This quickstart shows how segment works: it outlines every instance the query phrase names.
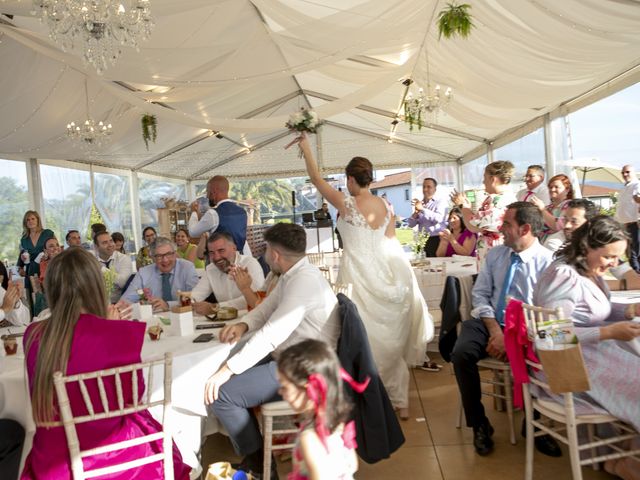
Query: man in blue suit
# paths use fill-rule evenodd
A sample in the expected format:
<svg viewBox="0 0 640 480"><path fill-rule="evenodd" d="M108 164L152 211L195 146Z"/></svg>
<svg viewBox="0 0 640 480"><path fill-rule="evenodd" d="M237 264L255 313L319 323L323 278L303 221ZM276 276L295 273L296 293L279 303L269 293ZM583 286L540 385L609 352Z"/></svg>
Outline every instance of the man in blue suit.
<svg viewBox="0 0 640 480"><path fill-rule="evenodd" d="M193 237L200 237L203 233L225 232L230 234L233 238L238 251L246 255L251 255L251 251L246 243L247 217L245 210L229 198L229 180L223 176L214 176L207 182L207 197L211 207L204 214L200 213L198 202L193 202L191 206L192 212L189 222L189 234Z"/></svg>

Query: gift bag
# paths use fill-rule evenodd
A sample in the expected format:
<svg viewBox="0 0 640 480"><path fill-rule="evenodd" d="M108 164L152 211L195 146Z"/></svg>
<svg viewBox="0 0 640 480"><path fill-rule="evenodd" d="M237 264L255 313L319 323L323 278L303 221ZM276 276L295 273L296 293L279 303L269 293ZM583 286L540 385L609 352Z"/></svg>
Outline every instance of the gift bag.
<svg viewBox="0 0 640 480"><path fill-rule="evenodd" d="M579 344L565 345L565 348L543 349L538 349L537 354L543 367L551 391L557 394L573 392L582 392L590 390L590 384L580 346Z"/></svg>
<svg viewBox="0 0 640 480"><path fill-rule="evenodd" d="M216 462L209 466L205 480L255 480L254 477L247 473L233 469L229 462Z"/></svg>

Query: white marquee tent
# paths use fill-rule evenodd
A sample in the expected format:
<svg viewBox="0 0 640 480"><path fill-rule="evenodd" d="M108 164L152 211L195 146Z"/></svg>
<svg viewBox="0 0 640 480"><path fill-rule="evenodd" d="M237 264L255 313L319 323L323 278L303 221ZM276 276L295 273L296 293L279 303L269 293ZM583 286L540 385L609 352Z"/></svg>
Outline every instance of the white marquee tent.
<svg viewBox="0 0 640 480"><path fill-rule="evenodd" d="M318 139L318 154L326 171L338 171L353 154L368 156L377 167L464 163L545 125L553 119L640 80L640 1L634 0L468 0L476 26L469 39L438 39L436 16L447 3L443 0L159 0L149 1L156 24L149 41L141 43L140 52L126 48L115 66L98 75L91 66L84 66L77 53L65 53L47 37L47 27L31 14L32 0L0 0L0 158L68 160L190 180L202 179L218 173L232 177L283 177L304 174L295 149L282 150L291 138L283 126L290 113L303 106L312 106L326 122ZM432 126L411 132L401 120L390 144L391 121L402 114L403 80L412 77L418 85L426 85L428 64L431 82L454 88L454 99ZM88 79L90 117L114 124L112 143L89 156L65 138L66 123L86 117L84 78ZM146 113L158 116L158 139L146 149L141 137L140 118Z"/></svg>

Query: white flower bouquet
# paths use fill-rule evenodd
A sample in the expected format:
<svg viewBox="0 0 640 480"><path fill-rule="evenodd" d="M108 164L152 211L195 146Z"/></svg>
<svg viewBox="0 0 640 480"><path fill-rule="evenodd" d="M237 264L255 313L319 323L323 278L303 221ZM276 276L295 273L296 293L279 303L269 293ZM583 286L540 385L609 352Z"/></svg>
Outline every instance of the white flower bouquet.
<svg viewBox="0 0 640 480"><path fill-rule="evenodd" d="M315 111L303 107L298 111L290 115L289 119L284 125L291 131L299 134L304 132L311 133L317 133L317 129L321 124ZM299 142L301 137L297 135L297 138L284 147L286 149Z"/></svg>

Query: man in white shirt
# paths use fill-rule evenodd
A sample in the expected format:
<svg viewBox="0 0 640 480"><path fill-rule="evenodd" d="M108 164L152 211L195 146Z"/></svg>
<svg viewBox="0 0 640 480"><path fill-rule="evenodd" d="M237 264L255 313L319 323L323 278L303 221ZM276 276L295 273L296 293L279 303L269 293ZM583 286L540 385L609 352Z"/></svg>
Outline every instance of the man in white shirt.
<svg viewBox="0 0 640 480"><path fill-rule="evenodd" d="M539 165L530 165L527 169L525 176L525 180L526 188L519 191L516 196L518 201L529 201L532 196L535 196L543 201L545 206L550 204L550 198L548 189L545 183L545 172L543 167Z"/></svg>
<svg viewBox="0 0 640 480"><path fill-rule="evenodd" d="M264 282L264 275L260 264L251 256L239 255L233 239L228 233L216 232L208 241L208 252L210 263L206 268L205 273L192 291L191 296L194 302L194 311L202 316L214 313L217 305L204 301L209 295L214 294L219 306L227 306L239 309L247 309L247 302L242 292L238 287L231 273L235 270L240 268L245 270L251 276L252 280L250 287L253 291L257 291Z"/></svg>
<svg viewBox="0 0 640 480"><path fill-rule="evenodd" d="M18 282L12 282L10 281L6 290L0 286L0 322L6 326L7 321L10 325L17 326L24 326L30 324L30 313L26 306L20 301L23 291L23 285Z"/></svg>
<svg viewBox="0 0 640 480"><path fill-rule="evenodd" d="M239 352L231 356L223 366L208 379L205 388L205 402L226 429L237 453L246 457L240 465L243 470L261 474L263 461L262 440L257 423L251 409L258 405L281 398L278 394L279 385L276 375L276 364L270 355L308 338L324 340L335 349L341 327L336 296L318 268L308 262L305 255L306 235L302 227L292 224L278 223L265 232L264 239L267 243L266 260L273 271L281 274L279 282L271 293L253 310L243 317L242 322L225 327L220 333L220 341L232 343L238 341L248 331L255 332Z"/></svg>
<svg viewBox="0 0 640 480"><path fill-rule="evenodd" d="M599 214L599 209L594 203L586 199L581 198L569 200L565 209L561 217L562 229L548 236L543 245L550 250L554 252L558 250L564 243L571 239L572 232L594 217Z"/></svg>
<svg viewBox="0 0 640 480"><path fill-rule="evenodd" d="M106 231L102 231L95 235L94 240L94 247L96 256L102 268L114 272L115 276L113 289L110 295L110 299L112 303L116 303L120 298L123 292L123 288L132 274L132 260L127 256L117 251L113 240L110 233Z"/></svg>
<svg viewBox="0 0 640 480"><path fill-rule="evenodd" d="M630 237L628 248L629 265L638 273L640 273L640 232L638 226L639 219L640 195L640 183L632 165L624 165L621 172L625 182L625 188L619 193L616 209L615 219L624 224Z"/></svg>

